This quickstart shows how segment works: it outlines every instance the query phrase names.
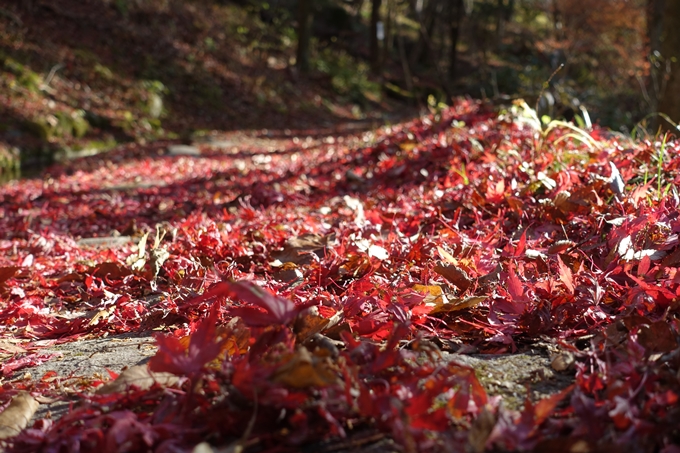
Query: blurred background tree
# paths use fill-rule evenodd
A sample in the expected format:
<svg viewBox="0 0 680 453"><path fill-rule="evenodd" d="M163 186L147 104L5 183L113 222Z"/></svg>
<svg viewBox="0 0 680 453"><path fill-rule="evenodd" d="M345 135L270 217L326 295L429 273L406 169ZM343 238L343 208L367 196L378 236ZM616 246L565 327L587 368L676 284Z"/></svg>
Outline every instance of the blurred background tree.
<svg viewBox="0 0 680 453"><path fill-rule="evenodd" d="M189 137L202 131L253 128L312 128L347 120L385 120L386 114L413 115L413 108L427 109L458 96L490 99L503 104L519 96L539 105L539 115L578 120L588 113L593 122L624 132L643 129L656 132L659 110L680 121L680 66L677 62L680 45L680 0L599 0L585 4L582 0L109 0L29 2L22 0L5 0L0 7L0 93L0 139L0 147L9 161L26 149L52 153L111 147L120 142ZM542 86L561 65L546 91Z"/></svg>
<svg viewBox="0 0 680 453"><path fill-rule="evenodd" d="M654 25L652 31L654 43L660 50L654 55L652 70L661 74L656 78L661 80L658 90L658 110L669 117L675 123L680 122L680 12L680 2L671 0L649 0L653 3ZM667 129L672 125L663 120L663 127Z"/></svg>
<svg viewBox="0 0 680 453"><path fill-rule="evenodd" d="M298 4L297 47L297 64L302 72L307 73L310 68L310 48L311 32L312 10L312 0L299 0Z"/></svg>
<svg viewBox="0 0 680 453"><path fill-rule="evenodd" d="M524 96L533 104L544 83L560 65L564 65L540 100L541 114L569 119L586 109L594 120L614 129L630 130L649 113L657 110L661 86L669 75L665 66L660 71L659 62L661 35L654 19L663 15L658 5L663 0L599 0L596 8L585 8L581 0L389 0L320 0L316 8L321 11L331 6L341 6L352 12L352 24L332 42L325 41L321 30L332 26L321 19L314 19L315 54L331 56L335 51L343 51L358 64L366 60L371 70L370 78L382 85L381 94L396 98L409 98L422 105L431 97L443 102L456 95L498 99Z"/></svg>

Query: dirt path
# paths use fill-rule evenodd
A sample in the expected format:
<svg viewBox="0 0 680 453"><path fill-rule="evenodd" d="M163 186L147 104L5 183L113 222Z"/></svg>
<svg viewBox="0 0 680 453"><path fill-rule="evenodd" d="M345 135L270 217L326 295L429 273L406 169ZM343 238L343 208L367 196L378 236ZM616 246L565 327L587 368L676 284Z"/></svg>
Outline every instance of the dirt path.
<svg viewBox="0 0 680 453"><path fill-rule="evenodd" d="M145 364L156 352L155 340L150 334L123 334L103 338L79 340L44 349L40 353L56 355L53 359L33 368L18 371L8 379L27 379L39 380L48 373L54 372L64 381L62 397L53 401L43 400L33 420L44 418L57 419L68 411L70 402L76 401L74 389L72 385L80 380L110 380L109 371L118 373L132 366ZM550 357L545 347L537 347L518 354L487 355L477 354L473 355L442 353L442 362L454 361L474 368L479 379L489 394L501 396L507 408L516 410L521 408L527 396L534 401L558 392L573 382L572 373L559 373L552 369Z"/></svg>

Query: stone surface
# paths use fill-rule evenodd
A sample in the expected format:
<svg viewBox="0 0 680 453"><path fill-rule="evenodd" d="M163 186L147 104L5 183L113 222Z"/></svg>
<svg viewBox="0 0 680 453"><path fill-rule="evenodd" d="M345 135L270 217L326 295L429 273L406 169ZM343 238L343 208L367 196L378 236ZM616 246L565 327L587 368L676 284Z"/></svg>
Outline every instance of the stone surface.
<svg viewBox="0 0 680 453"><path fill-rule="evenodd" d="M198 147L187 145L170 145L167 149L168 155L173 156L200 156L201 152Z"/></svg>
<svg viewBox="0 0 680 453"><path fill-rule="evenodd" d="M71 383L83 378L109 380L109 370L119 373L126 368L146 363L156 352L155 341L151 335L125 334L103 338L91 339L85 339L41 349L41 354L57 353L62 355L35 367L17 371L10 379L30 378L36 380L41 379L48 372L55 371L63 383L62 388L69 389ZM57 419L67 411L71 402L71 397L75 392L66 390L62 399L51 401L40 401L40 405L33 419L49 418Z"/></svg>
<svg viewBox="0 0 680 453"><path fill-rule="evenodd" d="M551 368L551 359L547 351L539 348L522 353L495 355L472 354L474 355L442 353L442 361L453 361L473 368L478 378L489 394L502 396L504 407L520 411L527 397L534 402L562 390L573 382L573 373L568 372L558 373ZM126 334L94 339L86 339L42 349L40 353L57 353L62 355L36 367L18 371L10 379L26 378L41 379L47 372L55 371L67 386L68 381L80 378L110 380L108 370L119 373L130 367L145 364L156 352L155 339L149 334ZM66 392L63 400L43 401L34 418L57 418L68 410L70 393Z"/></svg>
<svg viewBox="0 0 680 453"><path fill-rule="evenodd" d="M129 236L110 236L108 237L84 238L78 240L77 244L82 247L92 247L111 248L123 246L133 242L132 238Z"/></svg>
<svg viewBox="0 0 680 453"><path fill-rule="evenodd" d="M454 361L474 368L477 376L481 383L489 394L502 396L505 407L516 410L521 410L527 397L534 402L560 391L573 383L573 373L566 372L562 373L555 372L551 367L551 360L547 351L536 350L528 352L515 354L486 355L480 354L469 355L457 354L445 354L443 358L448 361Z"/></svg>

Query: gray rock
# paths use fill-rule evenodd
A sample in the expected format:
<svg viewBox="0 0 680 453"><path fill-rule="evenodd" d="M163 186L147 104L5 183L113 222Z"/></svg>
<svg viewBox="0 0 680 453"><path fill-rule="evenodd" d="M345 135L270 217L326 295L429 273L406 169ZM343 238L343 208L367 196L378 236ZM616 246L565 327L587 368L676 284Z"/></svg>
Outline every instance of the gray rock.
<svg viewBox="0 0 680 453"><path fill-rule="evenodd" d="M157 349L154 338L147 334L124 334L104 338L90 339L85 339L41 349L41 353L56 353L61 355L35 367L21 370L15 373L11 378L28 377L34 380L41 379L47 372L55 371L64 388L68 388L73 382L77 383L78 379L96 376L105 380L109 377L108 370L120 373L125 369L146 363L155 353ZM59 399L38 401L41 403L33 419L49 418L56 419L60 417L68 411L70 403L77 401L76 392L66 390L63 397Z"/></svg>
<svg viewBox="0 0 680 453"><path fill-rule="evenodd" d="M201 151L197 147L188 145L170 145L167 150L169 156L201 156Z"/></svg>
<svg viewBox="0 0 680 453"><path fill-rule="evenodd" d="M77 244L81 247L101 247L110 248L123 246L133 242L131 236L112 236L108 237L84 238L77 241Z"/></svg>

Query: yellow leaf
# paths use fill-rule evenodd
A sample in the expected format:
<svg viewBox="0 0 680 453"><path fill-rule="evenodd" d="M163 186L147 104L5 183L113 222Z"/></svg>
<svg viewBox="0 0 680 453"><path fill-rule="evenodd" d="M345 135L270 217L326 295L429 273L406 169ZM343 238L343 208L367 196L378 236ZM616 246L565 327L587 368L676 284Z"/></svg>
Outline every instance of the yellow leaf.
<svg viewBox="0 0 680 453"><path fill-rule="evenodd" d="M426 296L423 302L427 305L432 306L438 306L447 303L446 297L443 292L441 287L437 285L423 285L417 284L412 287L415 291L426 294Z"/></svg>
<svg viewBox="0 0 680 453"><path fill-rule="evenodd" d="M403 142L398 145L401 150L408 152L412 151L417 145L417 143L413 142Z"/></svg>
<svg viewBox="0 0 680 453"><path fill-rule="evenodd" d="M435 307L430 313L431 314L447 313L461 310L474 307L486 299L486 297L480 296L473 296L462 299L458 298L452 300L448 303L441 304Z"/></svg>
<svg viewBox="0 0 680 453"><path fill-rule="evenodd" d="M449 263L449 264L458 265L458 260L440 246L436 246L441 259Z"/></svg>

